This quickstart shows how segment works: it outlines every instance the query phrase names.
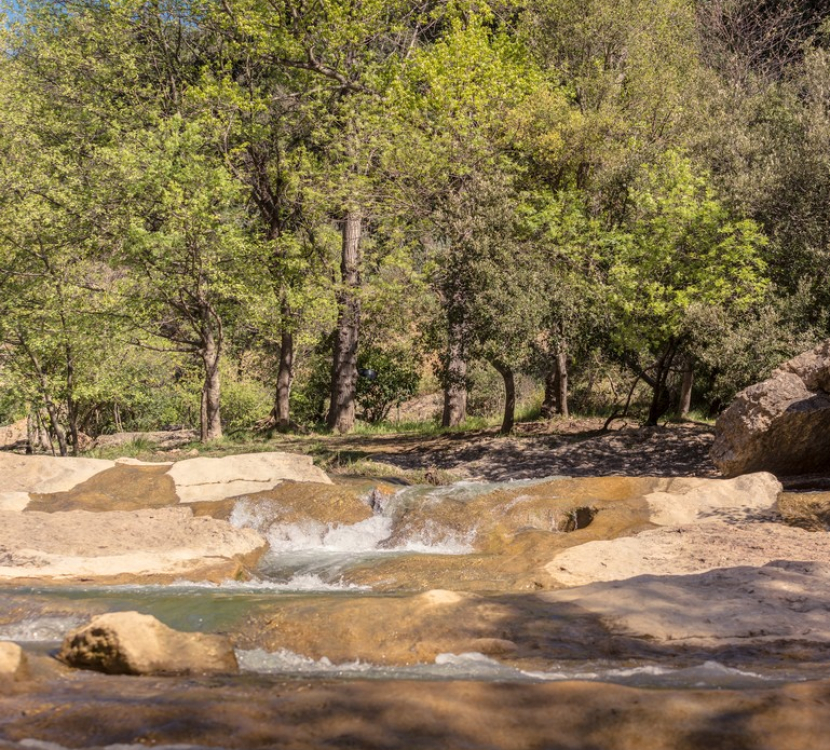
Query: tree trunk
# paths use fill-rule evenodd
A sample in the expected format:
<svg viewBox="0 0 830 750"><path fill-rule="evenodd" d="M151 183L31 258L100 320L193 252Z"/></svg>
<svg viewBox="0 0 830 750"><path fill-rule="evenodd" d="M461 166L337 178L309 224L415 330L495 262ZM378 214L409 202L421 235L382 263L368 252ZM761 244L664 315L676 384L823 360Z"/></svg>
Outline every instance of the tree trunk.
<svg viewBox="0 0 830 750"><path fill-rule="evenodd" d="M549 369L545 379L545 392L544 399L541 409L541 416L546 419L550 419L556 414L567 418L569 414L568 374L567 353L562 350L557 353L553 366Z"/></svg>
<svg viewBox="0 0 830 750"><path fill-rule="evenodd" d="M545 377L545 386L544 397L540 412L542 419L552 419L557 412L557 393L558 389L557 374L557 366L548 367Z"/></svg>
<svg viewBox="0 0 830 750"><path fill-rule="evenodd" d="M678 411L681 418L685 417L689 412L691 408L692 391L694 380L694 373L692 360L690 358L686 360L686 364L684 369L679 402Z"/></svg>
<svg viewBox="0 0 830 750"><path fill-rule="evenodd" d="M463 326L458 322L450 320L449 329L449 340L444 377L444 400L442 418L442 427L456 427L462 424L466 419L467 395L466 377L467 373L467 365L464 353L464 345Z"/></svg>
<svg viewBox="0 0 830 750"><path fill-rule="evenodd" d="M568 388L568 371L567 354L563 347L557 354L555 383L556 387L556 405L558 414L566 418L569 417Z"/></svg>
<svg viewBox="0 0 830 750"><path fill-rule="evenodd" d="M363 219L358 211L350 211L343 222L341 268L342 285L337 297L339 313L335 341L331 381L330 402L327 424L328 428L346 434L354 428L355 418L355 392L357 380L357 349L359 336L361 307L358 294L360 285L360 242Z"/></svg>
<svg viewBox="0 0 830 750"><path fill-rule="evenodd" d="M219 365L221 350L212 334L208 333L205 338L204 344L201 352L205 373L201 397L200 424L200 438L202 442L206 442L222 438L222 429L220 415L220 399L221 389Z"/></svg>
<svg viewBox="0 0 830 750"><path fill-rule="evenodd" d="M676 350L676 344L672 342L667 345L666 349L655 364L656 371L653 380L653 395L646 426L656 426L659 419L671 406L668 385L668 378Z"/></svg>
<svg viewBox="0 0 830 750"><path fill-rule="evenodd" d="M276 427L279 432L287 432L290 428L290 395L293 379L294 347L293 333L284 329L281 335L281 340L274 415Z"/></svg>
<svg viewBox="0 0 830 750"><path fill-rule="evenodd" d="M40 444L37 418L34 412L30 409L27 415L27 443L25 452L28 455L35 453L35 446Z"/></svg>
<svg viewBox="0 0 830 750"><path fill-rule="evenodd" d="M78 456L80 449L79 441L78 412L77 405L74 398L74 358L72 349L68 343L65 345L66 365L66 383L67 393L66 402L68 423L73 456Z"/></svg>
<svg viewBox="0 0 830 750"><path fill-rule="evenodd" d="M44 404L51 424L52 431L57 439L59 444L59 452L62 457L68 456L66 435L64 430L60 423L58 410L51 398L49 394L48 380L43 370L35 353L28 345L24 336L20 335L20 342L27 354L31 362L39 382L42 396L44 400ZM52 451L54 454L54 449L52 446Z"/></svg>
<svg viewBox="0 0 830 750"><path fill-rule="evenodd" d="M493 362L492 364L502 377L504 382L505 394L503 420L500 431L503 435L512 432L515 422L516 394L515 383L515 377L512 368L499 363Z"/></svg>
<svg viewBox="0 0 830 750"><path fill-rule="evenodd" d="M68 448L65 430L61 427L57 409L51 399L47 397L45 399L45 405L50 421L53 432L58 441L59 451L60 456L65 457L68 455Z"/></svg>

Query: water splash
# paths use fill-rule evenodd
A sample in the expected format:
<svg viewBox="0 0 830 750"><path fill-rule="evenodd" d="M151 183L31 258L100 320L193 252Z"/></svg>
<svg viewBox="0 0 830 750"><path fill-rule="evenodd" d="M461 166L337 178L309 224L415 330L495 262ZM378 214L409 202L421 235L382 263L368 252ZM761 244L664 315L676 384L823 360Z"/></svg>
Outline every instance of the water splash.
<svg viewBox="0 0 830 750"><path fill-rule="evenodd" d="M18 621L4 624L0 627L0 641L12 641L21 643L52 642L61 641L67 632L76 628L85 623L88 618L84 616L34 615Z"/></svg>

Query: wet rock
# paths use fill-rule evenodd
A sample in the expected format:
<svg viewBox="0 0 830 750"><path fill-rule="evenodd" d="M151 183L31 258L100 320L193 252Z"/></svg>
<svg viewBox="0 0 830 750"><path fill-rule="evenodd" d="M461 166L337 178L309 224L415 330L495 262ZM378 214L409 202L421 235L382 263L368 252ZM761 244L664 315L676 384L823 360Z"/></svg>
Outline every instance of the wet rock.
<svg viewBox="0 0 830 750"><path fill-rule="evenodd" d="M246 649L260 648L271 653L284 649L317 660L325 658L335 664L350 663L357 661L386 665L432 664L442 654L478 653L513 663L525 662L537 667L538 659L572 655L572 651L590 640L588 627L581 619L574 628L548 605L534 596L488 596L445 590L430 590L420 594L381 598L371 595L316 597L312 600L287 602L270 614L253 617L237 637L237 646Z"/></svg>
<svg viewBox="0 0 830 750"><path fill-rule="evenodd" d="M783 493L780 497L776 507L783 521L789 525L811 531L830 532L830 492L811 492L809 493Z"/></svg>
<svg viewBox="0 0 830 750"><path fill-rule="evenodd" d="M0 642L0 679L5 679L18 680L26 677L28 673L28 668L26 656L21 647L13 642Z"/></svg>
<svg viewBox="0 0 830 750"><path fill-rule="evenodd" d="M113 674L120 674L207 673L211 672L230 673L238 671L238 666L230 641L223 636L182 632L171 629L153 617L135 612L118 612L98 616L87 625L69 633L64 640L58 658L70 666Z"/></svg>
<svg viewBox="0 0 830 750"><path fill-rule="evenodd" d="M711 450L712 460L724 475L733 476L754 471L768 471L781 476L819 472L830 472L830 339L815 348L781 365L770 378L739 393L731 405L725 410L716 423L716 438Z"/></svg>

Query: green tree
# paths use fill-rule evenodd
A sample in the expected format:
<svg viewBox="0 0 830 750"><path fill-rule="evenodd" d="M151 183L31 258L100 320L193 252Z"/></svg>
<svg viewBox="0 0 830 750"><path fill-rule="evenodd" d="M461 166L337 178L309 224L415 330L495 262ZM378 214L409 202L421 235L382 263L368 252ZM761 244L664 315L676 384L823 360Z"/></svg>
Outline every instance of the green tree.
<svg viewBox="0 0 830 750"><path fill-rule="evenodd" d="M225 344L228 319L235 316L256 291L257 244L245 234L239 185L212 152L197 123L187 123L176 115L160 122L154 133L140 132L125 145L121 161L133 194L130 203L132 214L120 259L132 273L124 280L124 293L130 302L130 316L146 334L169 341L173 350L199 358L204 372L201 402L201 440L213 440L222 436L220 362Z"/></svg>
<svg viewBox="0 0 830 750"><path fill-rule="evenodd" d="M17 374L23 398L35 408L44 407L62 455L79 449L82 391L86 382L93 378L100 354L117 331L116 319L108 314L112 309L112 274L100 258L101 240L110 230L109 208L100 191L111 169L104 155L112 135L93 104L88 76L78 76L76 70L64 75L64 68L84 52L65 48L66 41L79 39L84 32L72 18L59 17L53 24L33 11L30 27L18 24L5 32L3 45L10 53L2 59L0 82L0 254L2 335L8 347L7 368ZM93 55L88 57L90 76L101 68L101 61Z"/></svg>
<svg viewBox="0 0 830 750"><path fill-rule="evenodd" d="M760 253L767 240L752 220L734 220L712 189L687 158L669 150L656 164L643 168L630 194L631 210L612 247L613 256L609 276L612 298L620 316L618 347L631 354L645 350L656 361L652 367L640 367L640 374L650 369L653 395L647 423L654 424L668 407L668 380L672 367L688 336L688 311L692 304L741 310L762 299L766 283L765 266Z"/></svg>

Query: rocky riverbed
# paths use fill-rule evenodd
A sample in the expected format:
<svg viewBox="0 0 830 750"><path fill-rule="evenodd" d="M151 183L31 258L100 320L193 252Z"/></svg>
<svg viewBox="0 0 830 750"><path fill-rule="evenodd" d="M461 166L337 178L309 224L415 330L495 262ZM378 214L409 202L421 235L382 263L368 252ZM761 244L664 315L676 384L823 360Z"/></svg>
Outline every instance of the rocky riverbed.
<svg viewBox="0 0 830 750"><path fill-rule="evenodd" d="M443 487L406 487L394 478L332 480L303 457L267 454L150 465L1 455L5 491L0 496L0 638L22 645L22 663L9 656L0 687L0 747L31 748L132 746L246 748L284 747L663 748L817 748L830 721L830 566L825 495L783 495L777 478L763 472L722 481L702 461L696 470L645 475L544 479L549 463L519 482L466 481ZM126 609L152 614L177 630L224 634L235 648L239 669L202 676L118 676L71 669L52 656L68 632L99 614Z"/></svg>

